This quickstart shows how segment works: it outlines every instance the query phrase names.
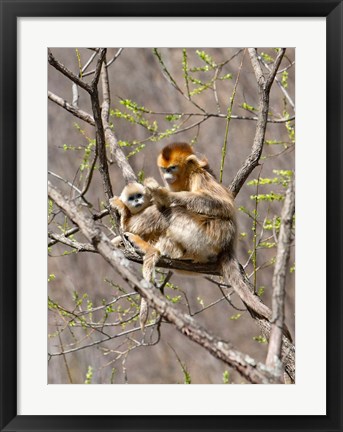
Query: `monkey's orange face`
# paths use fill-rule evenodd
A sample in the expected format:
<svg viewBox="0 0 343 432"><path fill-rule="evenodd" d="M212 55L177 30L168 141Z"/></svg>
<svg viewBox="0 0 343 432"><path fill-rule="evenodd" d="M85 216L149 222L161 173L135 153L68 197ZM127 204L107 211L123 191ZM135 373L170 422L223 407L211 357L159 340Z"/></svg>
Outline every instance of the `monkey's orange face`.
<svg viewBox="0 0 343 432"><path fill-rule="evenodd" d="M185 143L174 143L165 147L158 156L157 163L160 169L161 175L166 185L173 191L185 190L185 184L187 181L185 174L188 164L188 158L194 154L192 147Z"/></svg>

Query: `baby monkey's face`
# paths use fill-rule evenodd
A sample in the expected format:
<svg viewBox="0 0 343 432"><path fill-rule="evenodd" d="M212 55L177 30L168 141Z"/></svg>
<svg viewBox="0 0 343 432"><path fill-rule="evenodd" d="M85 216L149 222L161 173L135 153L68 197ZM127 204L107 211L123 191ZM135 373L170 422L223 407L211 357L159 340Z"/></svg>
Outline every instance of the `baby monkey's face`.
<svg viewBox="0 0 343 432"><path fill-rule="evenodd" d="M129 208L132 214L135 214L140 212L150 205L151 198L149 194L144 187L144 186L138 183L131 183L125 187L120 197L121 199Z"/></svg>

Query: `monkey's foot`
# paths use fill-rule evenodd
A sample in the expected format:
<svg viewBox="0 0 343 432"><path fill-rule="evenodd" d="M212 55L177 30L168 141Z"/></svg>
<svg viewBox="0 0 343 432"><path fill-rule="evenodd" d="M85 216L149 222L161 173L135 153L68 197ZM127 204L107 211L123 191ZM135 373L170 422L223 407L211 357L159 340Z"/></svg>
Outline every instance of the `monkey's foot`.
<svg viewBox="0 0 343 432"><path fill-rule="evenodd" d="M136 249L141 252L146 253L146 252L150 247L150 245L146 242L139 236L131 233L129 232L125 232L124 235L135 248Z"/></svg>
<svg viewBox="0 0 343 432"><path fill-rule="evenodd" d="M121 236L117 236L111 240L111 243L117 248L122 247L124 244L122 239Z"/></svg>

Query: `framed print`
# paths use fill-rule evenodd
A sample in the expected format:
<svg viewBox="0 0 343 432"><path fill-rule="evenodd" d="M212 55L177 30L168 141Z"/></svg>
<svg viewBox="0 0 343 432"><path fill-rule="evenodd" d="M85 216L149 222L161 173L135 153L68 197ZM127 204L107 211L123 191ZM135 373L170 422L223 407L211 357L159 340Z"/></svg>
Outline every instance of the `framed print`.
<svg viewBox="0 0 343 432"><path fill-rule="evenodd" d="M1 417L1 430L252 430L342 430L341 285L341 226L342 2L277 2L273 1L211 2L18 2L1 1Z"/></svg>

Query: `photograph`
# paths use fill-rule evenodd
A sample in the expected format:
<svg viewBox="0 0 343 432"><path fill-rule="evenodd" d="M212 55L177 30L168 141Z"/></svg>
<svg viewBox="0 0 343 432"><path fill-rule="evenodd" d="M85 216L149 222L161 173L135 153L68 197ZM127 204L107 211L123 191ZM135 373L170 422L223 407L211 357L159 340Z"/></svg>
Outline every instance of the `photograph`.
<svg viewBox="0 0 343 432"><path fill-rule="evenodd" d="M296 384L295 340L296 328L295 243L296 237L295 200L296 180L295 163L296 47L129 47L71 47L47 48L48 136L48 199L47 203L48 263L47 384Z"/></svg>

